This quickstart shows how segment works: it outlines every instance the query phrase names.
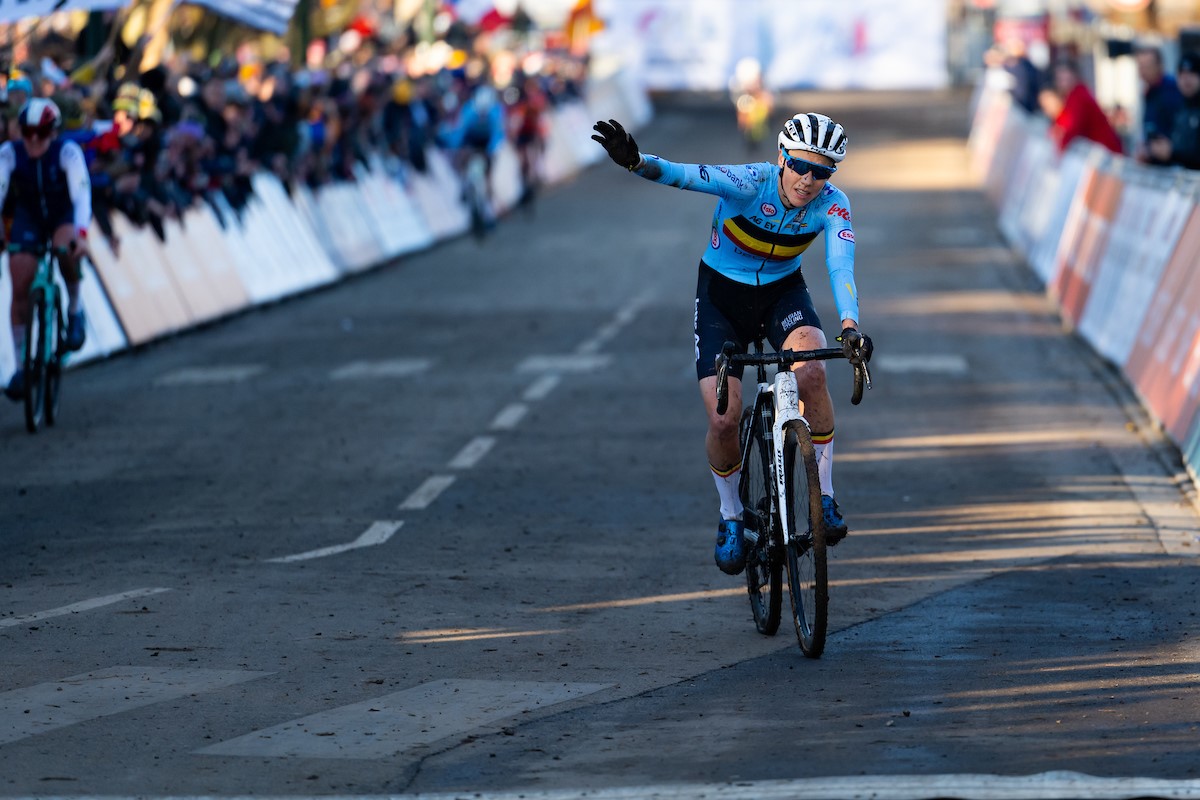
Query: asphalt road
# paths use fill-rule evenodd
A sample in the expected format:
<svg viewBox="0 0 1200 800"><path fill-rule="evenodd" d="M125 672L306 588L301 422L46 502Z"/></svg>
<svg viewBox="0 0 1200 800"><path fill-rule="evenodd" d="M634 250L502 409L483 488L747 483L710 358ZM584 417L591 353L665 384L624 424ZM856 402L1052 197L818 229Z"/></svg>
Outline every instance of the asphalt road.
<svg viewBox="0 0 1200 800"><path fill-rule="evenodd" d="M797 95L787 105L830 112L851 132L850 154L836 181L853 199L864 328L876 341L875 388L852 408L848 367L829 366L838 411L835 483L852 532L832 558L832 632L822 660L803 659L786 625L773 639L755 633L742 579L722 575L711 562L717 503L703 455L703 414L693 378L691 322L696 263L708 236L712 200L649 184L605 163L543 194L534 214L509 217L483 245L459 239L341 284L67 373L61 425L29 437L15 405L0 415L0 795L334 795L437 793L618 797L914 796L1013 796L1017 786L1070 787L1072 796L1200 795L1196 513L1180 488L1178 463L1112 372L1064 329L1029 272L1006 248L968 166L969 101L960 93ZM637 137L644 150L682 161L735 162L771 157L740 144L727 106L673 98ZM821 313L835 318L818 243L805 266Z"/></svg>

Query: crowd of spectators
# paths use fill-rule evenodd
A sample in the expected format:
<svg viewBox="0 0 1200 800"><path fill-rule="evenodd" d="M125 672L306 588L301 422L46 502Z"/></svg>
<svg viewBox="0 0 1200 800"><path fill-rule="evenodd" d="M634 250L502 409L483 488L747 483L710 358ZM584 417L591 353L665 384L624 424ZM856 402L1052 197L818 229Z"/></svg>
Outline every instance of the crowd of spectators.
<svg viewBox="0 0 1200 800"><path fill-rule="evenodd" d="M315 190L332 181L353 181L359 169L380 156L396 170L426 171L429 148L436 147L468 96L484 83L494 86L512 122L512 136L528 142L529 119L558 104L582 98L586 63L567 55L520 48L498 54L476 46L475 32L459 30L459 47L440 42L441 62L431 68L428 45L418 45L413 35L388 43L366 41L349 55L336 48L316 66L297 70L284 61L239 61L229 57L198 61L179 56L139 73L137 48L118 57L111 43L90 60L79 59L65 48L32 49L30 58L0 73L0 106L6 115L0 141L21 135L14 119L25 100L34 95L53 97L63 113L63 135L81 143L90 166L95 221L117 248L110 217L118 211L137 225L150 225L165 240L163 221L201 202L210 203L224 226L244 208L253 191L252 176L260 170L275 174L290 194L300 184Z"/></svg>
<svg viewBox="0 0 1200 800"><path fill-rule="evenodd" d="M1057 58L1045 76L1032 63L1021 42L1013 40L1001 44L989 54L989 63L1006 73L1013 101L1031 114L1043 114L1050 120L1050 134L1061 152L1076 138L1089 139L1117 153L1124 153L1145 164L1200 169L1200 53L1185 52L1178 60L1174 76L1166 70L1162 49L1152 45L1138 45L1132 49L1141 89L1139 124L1130 127L1126 110L1118 108L1107 112L1103 110L1085 79L1078 60L1068 57Z"/></svg>

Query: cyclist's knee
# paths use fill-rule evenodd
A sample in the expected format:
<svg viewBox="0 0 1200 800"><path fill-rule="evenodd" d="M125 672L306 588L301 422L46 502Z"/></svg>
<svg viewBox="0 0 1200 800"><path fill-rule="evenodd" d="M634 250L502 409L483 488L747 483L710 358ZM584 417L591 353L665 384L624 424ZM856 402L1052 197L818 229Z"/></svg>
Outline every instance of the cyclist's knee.
<svg viewBox="0 0 1200 800"><path fill-rule="evenodd" d="M826 390L826 370L824 364L818 361L811 361L798 364L793 370L801 396L808 394L818 394Z"/></svg>

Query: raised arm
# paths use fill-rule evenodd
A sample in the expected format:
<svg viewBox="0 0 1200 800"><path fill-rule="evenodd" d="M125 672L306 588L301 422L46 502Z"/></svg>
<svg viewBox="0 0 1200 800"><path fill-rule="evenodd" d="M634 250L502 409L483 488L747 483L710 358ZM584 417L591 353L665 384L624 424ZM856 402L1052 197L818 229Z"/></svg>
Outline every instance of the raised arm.
<svg viewBox="0 0 1200 800"><path fill-rule="evenodd" d="M614 162L648 180L682 189L720 196L726 198L752 198L757 192L758 174L756 165L717 165L676 163L652 154L642 154L632 136L615 120L597 122L593 128L598 134L590 137L601 144Z"/></svg>

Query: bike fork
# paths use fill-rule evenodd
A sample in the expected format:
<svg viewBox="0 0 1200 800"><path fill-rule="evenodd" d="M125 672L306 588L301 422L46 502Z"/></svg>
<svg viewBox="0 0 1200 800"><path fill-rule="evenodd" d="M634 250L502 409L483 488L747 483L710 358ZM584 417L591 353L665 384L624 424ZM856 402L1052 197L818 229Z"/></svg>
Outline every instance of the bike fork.
<svg viewBox="0 0 1200 800"><path fill-rule="evenodd" d="M773 473L776 484L776 494L780 508L779 516L784 544L789 544L792 538L786 511L786 499L788 490L784 465L785 434L784 429L787 424L797 420L807 427L808 423L799 411L799 396L795 375L789 370L782 370L775 374L773 389L774 418L772 432Z"/></svg>

